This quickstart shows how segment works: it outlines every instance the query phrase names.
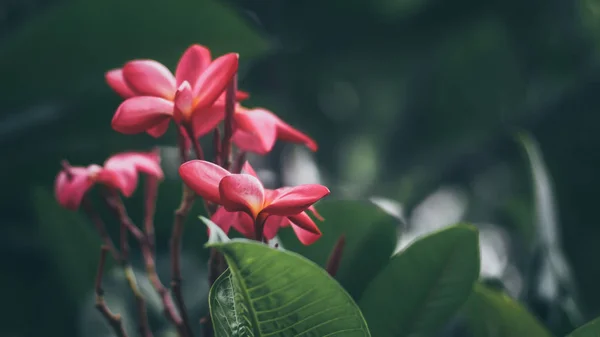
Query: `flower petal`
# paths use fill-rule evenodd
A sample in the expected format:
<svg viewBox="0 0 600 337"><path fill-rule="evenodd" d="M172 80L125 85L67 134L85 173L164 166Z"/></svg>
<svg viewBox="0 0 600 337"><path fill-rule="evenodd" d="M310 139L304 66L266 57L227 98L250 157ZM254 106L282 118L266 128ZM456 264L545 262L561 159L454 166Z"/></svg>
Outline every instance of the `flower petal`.
<svg viewBox="0 0 600 337"><path fill-rule="evenodd" d="M271 151L277 139L277 126L278 120L276 116L267 110L261 109L245 110L247 109L240 109L234 116L237 128L251 135L255 138L254 142L249 144L253 146L258 143L262 153L258 154L265 154ZM242 149L249 151L243 144L236 143L236 145L240 145Z"/></svg>
<svg viewBox="0 0 600 337"><path fill-rule="evenodd" d="M241 101L249 99L250 95L248 92L240 90L237 90L236 93L236 101L240 102Z"/></svg>
<svg viewBox="0 0 600 337"><path fill-rule="evenodd" d="M196 83L196 82L201 74L209 65L211 61L211 53L209 49L203 46L196 44L194 44L185 51L178 63L175 74L177 86L181 85L184 81L188 81L190 83Z"/></svg>
<svg viewBox="0 0 600 337"><path fill-rule="evenodd" d="M249 93L244 91L238 90L236 90L236 96L235 94L236 102L240 103L239 102L249 99L250 95ZM221 93L221 94L217 99L215 102L219 102L222 104L224 104L226 97L226 93L225 91Z"/></svg>
<svg viewBox="0 0 600 337"><path fill-rule="evenodd" d="M95 183L90 178L88 169L83 167L71 167L69 171L71 175L68 175L63 169L57 176L55 182L55 196L59 204L63 207L70 210L76 210L78 209L85 194L93 185Z"/></svg>
<svg viewBox="0 0 600 337"><path fill-rule="evenodd" d="M180 124L183 121L188 121L192 114L193 100L191 85L185 80L179 87L175 95L174 102L175 107L173 116L175 121Z"/></svg>
<svg viewBox="0 0 600 337"><path fill-rule="evenodd" d="M127 84L124 79L122 69L114 69L105 73L105 79L108 85L121 96L124 98L129 98L137 95Z"/></svg>
<svg viewBox="0 0 600 337"><path fill-rule="evenodd" d="M112 120L111 124L114 130L126 134L135 134L143 132L149 129L154 128L163 123L172 117L173 109L173 103L167 100L158 97L142 96L137 96L125 100L118 108Z"/></svg>
<svg viewBox="0 0 600 337"><path fill-rule="evenodd" d="M244 212L236 212L237 216L237 220L233 224L233 228L245 237L251 239L255 237L255 233L254 222L250 215Z"/></svg>
<svg viewBox="0 0 600 337"><path fill-rule="evenodd" d="M167 67L156 61L152 60L135 60L126 63L123 69L123 76L126 82L132 90L140 95L161 97L169 100L173 99L176 88L176 82L174 77Z"/></svg>
<svg viewBox="0 0 600 337"><path fill-rule="evenodd" d="M213 104L211 107L202 109L201 110L197 109L192 113L192 125L194 134L197 138L205 135L214 130L225 117L224 106L216 104Z"/></svg>
<svg viewBox="0 0 600 337"><path fill-rule="evenodd" d="M202 73L193 87L195 100L195 106L199 109L203 109L212 105L223 92L238 70L238 64L239 54L231 53L222 56L214 60L204 72Z"/></svg>
<svg viewBox="0 0 600 337"><path fill-rule="evenodd" d="M170 124L170 120L166 119L155 126L147 129L146 132L151 136L155 138L159 138L160 137L166 133Z"/></svg>
<svg viewBox="0 0 600 337"><path fill-rule="evenodd" d="M277 138L280 140L295 143L299 143L304 145L314 152L318 149L317 143L311 138L305 134L294 128L277 117Z"/></svg>
<svg viewBox="0 0 600 337"><path fill-rule="evenodd" d="M211 219L214 222L222 228L225 233L232 227L241 234L245 237L250 239L254 238L254 222L252 218L247 213L243 212L231 212L227 211L224 207L220 207Z"/></svg>
<svg viewBox="0 0 600 337"><path fill-rule="evenodd" d="M125 165L117 169L103 169L97 173L95 178L97 182L120 191L125 197L131 197L137 188L138 182L138 175L134 166L132 165Z"/></svg>
<svg viewBox="0 0 600 337"><path fill-rule="evenodd" d="M242 168L241 173L243 173L251 175L257 178L259 177L248 161L247 161L243 164Z"/></svg>
<svg viewBox="0 0 600 337"><path fill-rule="evenodd" d="M129 169L130 167L134 169L134 172L142 172L159 179L163 179L164 175L160 165L161 158L157 152L126 152L124 153L120 153L112 156L105 161L104 168L108 170L119 170L124 168Z"/></svg>
<svg viewBox="0 0 600 337"><path fill-rule="evenodd" d="M291 222L292 228L301 243L305 245L309 245L313 243L320 238L322 234L316 225L313 221L304 211L298 214L293 216L289 216L288 218Z"/></svg>
<svg viewBox="0 0 600 337"><path fill-rule="evenodd" d="M226 211L223 207L219 207L210 219L216 224L227 234L232 226L238 221L238 212L230 212Z"/></svg>
<svg viewBox="0 0 600 337"><path fill-rule="evenodd" d="M231 175L224 177L219 184L219 188L221 203L227 211L241 211L246 212L254 218L261 212L265 198L265 192L261 183L257 178L247 174L231 174Z"/></svg>
<svg viewBox="0 0 600 337"><path fill-rule="evenodd" d="M308 208L308 211L312 212L312 213L318 220L323 221L325 220L316 209L314 205L313 205Z"/></svg>
<svg viewBox="0 0 600 337"><path fill-rule="evenodd" d="M219 190L219 184L222 179L230 174L228 171L219 166L207 161L199 160L191 160L181 165L179 169L179 173L184 183L206 200L214 203L221 204L221 200Z"/></svg>
<svg viewBox="0 0 600 337"><path fill-rule="evenodd" d="M272 148L263 144L259 138L249 133L239 129L234 132L232 138L232 142L242 151L255 153L261 155L265 155L269 153Z"/></svg>
<svg viewBox="0 0 600 337"><path fill-rule="evenodd" d="M308 209L310 206L330 193L329 189L323 185L315 184L309 184L290 187L277 189L272 192L273 194L263 211L269 214L286 216L295 215Z"/></svg>
<svg viewBox="0 0 600 337"><path fill-rule="evenodd" d="M273 239L277 234L280 228L289 225L289 221L286 217L278 216L272 215L274 216L269 216L265 222L263 232L263 236L268 240Z"/></svg>

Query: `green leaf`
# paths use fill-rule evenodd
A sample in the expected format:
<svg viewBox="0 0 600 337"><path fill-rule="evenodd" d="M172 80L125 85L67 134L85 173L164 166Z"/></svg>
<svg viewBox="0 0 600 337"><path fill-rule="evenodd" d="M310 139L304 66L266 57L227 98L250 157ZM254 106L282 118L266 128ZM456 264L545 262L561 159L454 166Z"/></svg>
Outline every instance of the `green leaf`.
<svg viewBox="0 0 600 337"><path fill-rule="evenodd" d="M346 200L342 201L324 201L315 206L325 219L324 223L317 221L323 235L317 242L309 246L302 245L295 236L291 229L280 230L279 236L285 248L299 253L313 261L321 266L325 267L329 256L339 237L344 234L346 239L340 266L336 278L354 299L359 299L366 286L372 279L388 262L395 248L398 239L397 226L397 220L377 206L367 201L359 201ZM360 273L355 272L360 269Z"/></svg>
<svg viewBox="0 0 600 337"><path fill-rule="evenodd" d="M388 265L368 286L359 303L374 335L380 337L431 336L461 307L468 298L479 275L479 259L478 232L474 227L465 225L456 225L424 237L414 243L404 251L394 256Z"/></svg>
<svg viewBox="0 0 600 337"><path fill-rule="evenodd" d="M366 323L358 307L342 287L317 265L294 253L270 248L265 245L245 240L234 240L228 243L212 245L221 251L225 256L230 269L219 277L211 289L209 296L211 315L215 329L215 336L274 336L370 336Z"/></svg>
<svg viewBox="0 0 600 337"><path fill-rule="evenodd" d="M517 136L526 152L530 166L534 192L535 208L535 228L532 232L535 236L534 247L543 252L544 264L549 265L549 273L543 273L541 277L554 278L557 283L566 290L562 300L557 303L563 309L575 326L582 325L585 321L580 308L580 300L572 269L567 260L561 243L559 218L557 212L556 198L551 175L545 163L541 149L533 137L523 132Z"/></svg>
<svg viewBox="0 0 600 337"><path fill-rule="evenodd" d="M486 337L490 336L505 337L549 337L551 335L539 321L517 302L512 299L508 296L500 292L488 288L481 284L476 284L474 290L465 307L466 317L471 331L474 337Z"/></svg>
<svg viewBox="0 0 600 337"><path fill-rule="evenodd" d="M597 318L582 326L575 330L570 334L566 337L600 337L600 318Z"/></svg>

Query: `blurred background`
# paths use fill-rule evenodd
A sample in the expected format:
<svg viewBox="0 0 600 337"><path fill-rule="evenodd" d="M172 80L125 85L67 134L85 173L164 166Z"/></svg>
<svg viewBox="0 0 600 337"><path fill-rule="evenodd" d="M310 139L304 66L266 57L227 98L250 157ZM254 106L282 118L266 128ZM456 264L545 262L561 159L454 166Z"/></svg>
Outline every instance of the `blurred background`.
<svg viewBox="0 0 600 337"><path fill-rule="evenodd" d="M248 106L265 106L313 137L321 147L315 155L298 146L279 144L269 157L251 159L266 182L272 186L320 181L331 187L334 198L369 199L397 217L402 233L399 250L418 235L458 221L473 222L481 229L482 276L521 301L558 336L600 314L600 283L598 205L600 186L600 3L596 0L445 0L228 0L6 0L0 1L0 142L2 150L0 208L1 336L110 336L93 305L93 283L100 243L83 216L61 210L54 201L52 183L64 157L74 165L101 163L112 153L160 146L167 178L161 188L156 224L159 241L159 268L167 280L168 244L172 214L180 199L174 129L158 141L146 135L127 136L111 131L110 120L121 99L104 83L104 72L134 58L153 58L173 69L182 52L193 42L209 46L215 55L235 51L241 54L240 88L252 93ZM193 216L187 223L185 242L185 291L193 318L206 313L205 251L205 230ZM109 305L127 318L133 305L117 271L105 285ZM142 288L147 291L153 326L161 337L173 334L160 319L160 303L140 273ZM141 189L127 202L133 219L142 222ZM442 333L450 337L462 328L458 323Z"/></svg>

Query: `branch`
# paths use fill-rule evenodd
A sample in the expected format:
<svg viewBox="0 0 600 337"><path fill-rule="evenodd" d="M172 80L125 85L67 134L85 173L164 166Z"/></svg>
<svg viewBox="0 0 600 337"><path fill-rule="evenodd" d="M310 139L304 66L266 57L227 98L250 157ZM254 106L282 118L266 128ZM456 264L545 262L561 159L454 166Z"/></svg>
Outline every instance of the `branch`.
<svg viewBox="0 0 600 337"><path fill-rule="evenodd" d="M121 263L122 259L106 229L106 227L99 215L95 210L92 203L86 195L82 200L82 208L88 217L94 225L102 241L104 246L111 254L114 260Z"/></svg>
<svg viewBox="0 0 600 337"><path fill-rule="evenodd" d="M183 193L181 202L179 207L175 212L171 241L171 285L179 311L184 324L187 331L188 335L193 336L189 322L189 319L182 292L181 258L181 244L184 228L185 221L193 205L195 198L195 193L184 184L183 185Z"/></svg>
<svg viewBox="0 0 600 337"><path fill-rule="evenodd" d="M107 321L114 331L118 337L127 337L127 334L123 326L122 322L122 318L120 314L115 314L111 312L103 298L104 292L102 288L102 281L103 275L106 259L106 254L109 249L107 246L102 246L101 251L97 274L95 283L96 301L95 305L98 310L103 316Z"/></svg>
<svg viewBox="0 0 600 337"><path fill-rule="evenodd" d="M164 313L166 317L176 328L180 337L191 337L173 302L171 295L168 290L161 282L156 270L154 256L146 236L132 221L129 217L121 198L113 191L106 195L104 199L110 209L119 220L122 225L129 230L129 231L139 243L148 275L153 286L160 296L163 303Z"/></svg>
<svg viewBox="0 0 600 337"><path fill-rule="evenodd" d="M239 151L237 154L233 163L233 168L232 166L231 172L237 174L241 172L244 164L246 161L246 157L247 153L244 151Z"/></svg>
<svg viewBox="0 0 600 337"><path fill-rule="evenodd" d="M214 129L213 138L214 154L215 160L215 164L219 165L220 166L222 165L221 160L221 148L222 150L221 144L221 140L220 131L218 127Z"/></svg>
<svg viewBox="0 0 600 337"><path fill-rule="evenodd" d="M188 126L185 127L185 132L186 132L189 139L191 140L192 146L196 155L196 158L200 160L204 160L204 153L200 144L197 137L195 136L192 128ZM184 159L182 156L182 163Z"/></svg>
<svg viewBox="0 0 600 337"><path fill-rule="evenodd" d="M147 176L145 182L145 202L144 213L145 217L144 222L144 227L147 239L151 250L154 255L155 253L155 237L154 220L159 182L157 178L152 176Z"/></svg>
<svg viewBox="0 0 600 337"><path fill-rule="evenodd" d="M180 154L181 162L182 164L188 161L189 159L188 154L188 150L186 146L186 134L188 131L182 127L178 127L178 146Z"/></svg>
<svg viewBox="0 0 600 337"><path fill-rule="evenodd" d="M133 293L135 298L136 303L136 307L138 314L138 318L139 322L138 331L140 332L140 336L145 337L152 337L153 335L150 328L147 315L146 304L144 298L137 285L137 281L133 270L129 264L124 267L125 276L129 286Z"/></svg>
<svg viewBox="0 0 600 337"><path fill-rule="evenodd" d="M231 139L233 135L233 130L234 118L236 99L235 99L237 88L237 73L231 81L228 86L226 90L225 115L224 130L224 134L221 151L221 161L222 167L228 170L230 169L232 160L231 155Z"/></svg>

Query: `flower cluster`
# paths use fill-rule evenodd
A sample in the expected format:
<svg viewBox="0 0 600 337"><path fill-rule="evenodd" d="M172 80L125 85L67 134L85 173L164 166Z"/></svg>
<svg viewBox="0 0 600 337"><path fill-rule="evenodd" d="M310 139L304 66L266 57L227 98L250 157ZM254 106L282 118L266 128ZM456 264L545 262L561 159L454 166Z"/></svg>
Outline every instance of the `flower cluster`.
<svg viewBox="0 0 600 337"><path fill-rule="evenodd" d="M247 151L261 155L271 152L277 140L303 144L314 152L318 149L315 141L283 121L272 112L263 108L248 108L241 105L251 95L236 88L239 55L232 53L213 58L209 49L200 45L192 45L182 55L173 74L165 65L153 60L140 59L127 62L122 67L108 71L104 76L108 85L125 100L117 108L111 123L113 129L124 134L136 134L145 132L154 137L160 137L166 133L172 120L176 126L181 140L182 164L179 171L184 183L199 196L203 198L213 221L227 233L232 227L245 236L257 240L271 240L281 227L291 226L302 243L311 244L321 236L320 231L306 211L314 212L316 218L321 219L311 205L330 193L323 185L307 185L270 190L264 188L251 166L243 161ZM139 172L162 180L159 155L155 152L149 153L126 152L110 157L103 166L73 167L66 165L58 175L55 184L56 198L63 207L73 210L78 209L83 198L93 185L99 184L126 197L131 196L136 188ZM215 132L215 154L214 163L205 160L198 138ZM199 160L188 161L187 153L193 147ZM233 143L238 158L242 159L238 165L232 165Z"/></svg>
<svg viewBox="0 0 600 337"><path fill-rule="evenodd" d="M145 59L132 60L104 75L109 86L124 99L115 112L111 124L115 131L125 134L146 133L156 138L163 136L173 121L179 136L179 148L182 162L179 172L184 184L180 207L175 212L171 241L171 292L162 282L156 272L155 262L156 258L153 221L159 182L163 178L158 151L146 152L127 152L114 155L107 159L103 165L72 166L65 160L55 180L55 193L58 204L70 210L83 209L93 222L103 242L103 246L96 283L97 307L119 336L125 336L120 316L112 313L103 301L101 283L105 256L108 251L123 267L130 286L136 297L141 334L146 337L152 336L147 319L145 304L129 266L128 255L128 234L138 240L150 282L161 297L165 315L176 328L180 337L193 337L193 333L181 290L180 246L182 239L184 222L197 196L203 199L206 210L213 220L226 234L232 227L248 238L262 242L273 239L280 228L291 226L300 242L306 245L313 244L322 234L308 212L312 212L314 217L322 221L313 204L330 193L325 186L315 184L280 188L273 190L264 188L253 169L245 159L247 151L263 156L272 150L277 140L302 144L314 151L318 150L316 142L280 119L272 112L263 108L249 108L241 105L251 95L237 89L238 54L232 53L213 58L209 49L200 45L193 45L184 52L178 63L174 73L157 61ZM140 173L146 175L144 228L137 227L129 217L121 197L130 197L137 188ZM88 196L93 186L100 186L103 203L115 216L121 225L119 247L114 244L102 219ZM199 138L213 132L214 157L212 161L205 160ZM213 283L217 276L226 269L212 250L209 265L209 284ZM197 159L189 160L192 148Z"/></svg>

